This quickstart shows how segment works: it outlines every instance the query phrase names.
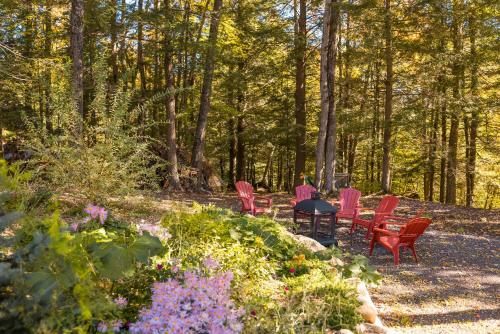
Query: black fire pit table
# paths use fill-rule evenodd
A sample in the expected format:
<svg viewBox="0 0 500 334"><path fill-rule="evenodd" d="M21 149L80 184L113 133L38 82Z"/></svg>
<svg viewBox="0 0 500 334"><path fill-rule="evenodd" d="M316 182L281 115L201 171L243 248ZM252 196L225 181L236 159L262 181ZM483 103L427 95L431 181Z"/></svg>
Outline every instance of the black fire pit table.
<svg viewBox="0 0 500 334"><path fill-rule="evenodd" d="M338 243L335 239L335 226L337 209L329 203L321 199L321 194L318 192L313 192L311 199L304 200L296 204L294 208L294 222L296 225L298 217L305 217L310 218L311 232L312 237L326 247L333 245L338 246ZM330 234L322 233L318 230L321 222L321 218L329 218L330 227L329 229Z"/></svg>

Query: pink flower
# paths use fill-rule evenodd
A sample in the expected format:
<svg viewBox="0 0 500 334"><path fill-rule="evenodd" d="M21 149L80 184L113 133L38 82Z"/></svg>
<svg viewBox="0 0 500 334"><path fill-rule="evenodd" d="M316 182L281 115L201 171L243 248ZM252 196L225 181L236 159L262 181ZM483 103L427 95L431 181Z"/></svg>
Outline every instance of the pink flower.
<svg viewBox="0 0 500 334"><path fill-rule="evenodd" d="M290 268L289 271L291 273L295 273L296 269L295 271L295 268Z"/></svg>
<svg viewBox="0 0 500 334"><path fill-rule="evenodd" d="M208 256L203 260L203 264L207 269L212 270L216 269L219 267L219 263L215 260Z"/></svg>
<svg viewBox="0 0 500 334"><path fill-rule="evenodd" d="M121 309L126 307L128 303L127 299L121 296L120 296L116 298L115 297L114 301L117 306Z"/></svg>
<svg viewBox="0 0 500 334"><path fill-rule="evenodd" d="M160 271L163 270L164 266L161 264L157 264L156 269Z"/></svg>
<svg viewBox="0 0 500 334"><path fill-rule="evenodd" d="M104 224L104 223L107 218L108 214L106 210L102 207L95 205L93 205L89 204L84 210L84 212L88 214L91 217L87 217L84 219L84 223L88 222L91 219L99 219L100 224Z"/></svg>
<svg viewBox="0 0 500 334"><path fill-rule="evenodd" d="M289 291L289 287L285 286L284 288L285 292L288 292Z"/></svg>
<svg viewBox="0 0 500 334"><path fill-rule="evenodd" d="M80 223L75 223L77 222L73 223L70 225L70 229L74 232L76 232L78 230L79 224Z"/></svg>

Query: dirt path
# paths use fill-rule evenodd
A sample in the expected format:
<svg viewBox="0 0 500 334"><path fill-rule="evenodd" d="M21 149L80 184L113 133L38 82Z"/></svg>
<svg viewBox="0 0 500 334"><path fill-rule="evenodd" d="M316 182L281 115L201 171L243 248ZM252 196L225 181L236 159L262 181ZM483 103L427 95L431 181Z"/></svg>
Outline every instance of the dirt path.
<svg viewBox="0 0 500 334"><path fill-rule="evenodd" d="M411 214L424 205L433 219L433 223L417 243L417 252L420 258L420 263L416 264L408 251L401 255L401 264L398 268L393 265L392 256L382 248L376 248L370 261L383 275L384 279L380 286L370 289L373 298L385 323L402 333L500 333L500 306L499 302L500 272L500 211L490 211L478 209L470 209L406 199L401 199L396 214ZM184 194L167 198L159 198L159 202L167 204L174 200L188 204L194 201L206 204L211 203L217 206L239 210L240 206L238 199L234 194L208 196ZM360 232L351 236L348 232L349 222L342 222L337 230L341 249L352 254L362 254L368 256L368 243ZM284 222L291 221L292 211L289 203L290 195L273 195L274 207L279 209L276 218ZM374 207L380 198L362 198L363 206Z"/></svg>

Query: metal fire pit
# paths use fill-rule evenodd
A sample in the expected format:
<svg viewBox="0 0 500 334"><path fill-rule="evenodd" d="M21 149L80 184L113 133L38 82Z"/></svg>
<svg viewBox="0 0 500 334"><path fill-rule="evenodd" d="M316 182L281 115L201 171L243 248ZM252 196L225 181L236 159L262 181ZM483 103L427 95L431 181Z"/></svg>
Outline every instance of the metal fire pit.
<svg viewBox="0 0 500 334"><path fill-rule="evenodd" d="M329 203L321 199L321 194L318 192L313 192L311 199L300 201L294 208L294 223L297 223L297 219L300 217L310 218L311 234L312 238L316 240L326 247L330 246L333 244L337 247L338 243L335 239L335 224L336 220L335 218L337 209ZM329 218L329 234L318 231L321 223L322 218Z"/></svg>

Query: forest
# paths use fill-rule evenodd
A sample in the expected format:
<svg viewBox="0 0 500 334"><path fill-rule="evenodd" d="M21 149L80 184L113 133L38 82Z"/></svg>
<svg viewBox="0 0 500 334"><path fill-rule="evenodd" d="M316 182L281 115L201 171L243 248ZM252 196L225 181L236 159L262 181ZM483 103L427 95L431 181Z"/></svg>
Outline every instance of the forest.
<svg viewBox="0 0 500 334"><path fill-rule="evenodd" d="M0 132L3 156L8 160L29 159L38 178L56 187L111 194L127 187L141 188L162 186L169 190L234 189L234 183L241 179L272 191L293 192L302 172L312 177L324 192L335 190L335 173L349 173L352 185L366 193L394 193L430 201L485 208L499 207L498 74L498 3L488 0L324 0L7 0L0 3Z"/></svg>
<svg viewBox="0 0 500 334"><path fill-rule="evenodd" d="M369 334L378 333L498 333L500 314L498 309L500 222L499 2L487 0L0 0L0 333L260 334L287 333Z"/></svg>

